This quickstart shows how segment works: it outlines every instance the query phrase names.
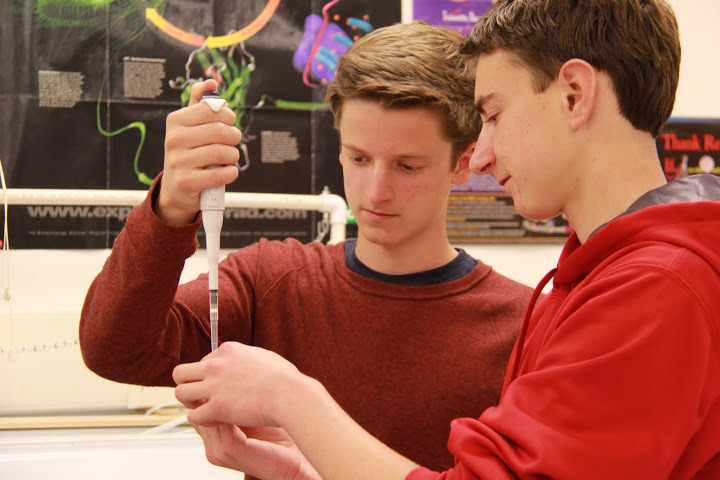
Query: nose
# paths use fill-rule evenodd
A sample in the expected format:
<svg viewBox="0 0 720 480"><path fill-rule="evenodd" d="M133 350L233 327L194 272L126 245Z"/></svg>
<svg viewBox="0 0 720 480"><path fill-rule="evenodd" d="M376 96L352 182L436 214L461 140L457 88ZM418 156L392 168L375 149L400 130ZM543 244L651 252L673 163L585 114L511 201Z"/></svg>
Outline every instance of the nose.
<svg viewBox="0 0 720 480"><path fill-rule="evenodd" d="M393 190L390 177L391 173L388 168L381 164L381 162L375 162L372 169L372 174L369 182L368 182L366 195L368 200L373 203L379 203L390 200L393 196Z"/></svg>
<svg viewBox="0 0 720 480"><path fill-rule="evenodd" d="M491 145L489 129L484 126L480 133L473 153L470 160L470 170L476 174L492 174L492 169L496 162L494 150Z"/></svg>

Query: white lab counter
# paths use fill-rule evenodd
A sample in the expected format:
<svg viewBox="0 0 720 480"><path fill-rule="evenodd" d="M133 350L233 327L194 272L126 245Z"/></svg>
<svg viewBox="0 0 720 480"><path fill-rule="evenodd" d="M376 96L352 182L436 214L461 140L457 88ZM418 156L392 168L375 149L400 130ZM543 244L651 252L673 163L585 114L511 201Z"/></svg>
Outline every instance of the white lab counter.
<svg viewBox="0 0 720 480"><path fill-rule="evenodd" d="M174 480L223 479L243 480L244 474L211 465L206 459L201 438L190 428L186 427L165 433L146 433L148 428L118 428L86 428L12 429L0 430L0 480L18 480L52 478L56 480L145 480L170 479Z"/></svg>

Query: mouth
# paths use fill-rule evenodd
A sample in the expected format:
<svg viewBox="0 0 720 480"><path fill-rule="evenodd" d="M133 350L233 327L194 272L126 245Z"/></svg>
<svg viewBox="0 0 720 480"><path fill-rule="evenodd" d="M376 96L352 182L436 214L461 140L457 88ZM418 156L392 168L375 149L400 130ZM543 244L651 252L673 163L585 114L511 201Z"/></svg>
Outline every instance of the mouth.
<svg viewBox="0 0 720 480"><path fill-rule="evenodd" d="M363 209L363 212L371 219L377 221L386 221L391 219L395 217L396 215L375 211L367 209Z"/></svg>
<svg viewBox="0 0 720 480"><path fill-rule="evenodd" d="M502 187L504 188L506 183L507 183L510 178L511 177L507 177L501 180L498 180L498 184Z"/></svg>

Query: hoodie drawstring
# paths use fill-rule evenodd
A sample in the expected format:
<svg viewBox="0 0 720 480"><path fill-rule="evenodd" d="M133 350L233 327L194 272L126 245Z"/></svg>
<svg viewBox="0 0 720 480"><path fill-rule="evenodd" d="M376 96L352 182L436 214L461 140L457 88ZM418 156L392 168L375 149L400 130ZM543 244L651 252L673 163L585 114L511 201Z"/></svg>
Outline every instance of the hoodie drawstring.
<svg viewBox="0 0 720 480"><path fill-rule="evenodd" d="M555 274L558 268L554 268L546 274L535 289L528 305L521 330L517 342L517 349L511 376L508 384L517 377L521 361L521 356L529 326L531 316L537 301L542 291Z"/></svg>

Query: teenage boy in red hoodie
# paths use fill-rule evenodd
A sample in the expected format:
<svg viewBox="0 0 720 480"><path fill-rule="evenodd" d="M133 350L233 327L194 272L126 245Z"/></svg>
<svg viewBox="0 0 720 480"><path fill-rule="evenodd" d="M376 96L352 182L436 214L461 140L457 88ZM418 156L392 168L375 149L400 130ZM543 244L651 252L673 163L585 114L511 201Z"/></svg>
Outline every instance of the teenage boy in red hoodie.
<svg viewBox="0 0 720 480"><path fill-rule="evenodd" d="M475 100L484 122L471 163L473 172L491 174L512 196L521 214L538 220L564 213L575 232L568 240L556 268L539 284L537 293L554 274L552 292L529 312L510 361L500 402L478 417L454 420L448 443L457 465L444 473L431 472L396 454L358 427L332 400L320 384L270 352L230 343L201 362L175 368L176 397L194 410L188 416L205 437L209 457L222 464L243 469L267 466L269 457L284 470L268 470L269 478L378 479L637 479L707 480L720 478L720 226L720 180L704 174L666 182L654 141L672 111L679 74L680 44L675 15L665 0L508 0L499 2L475 27L463 49L477 62ZM236 425L284 427L284 446L240 442L233 434Z"/></svg>

